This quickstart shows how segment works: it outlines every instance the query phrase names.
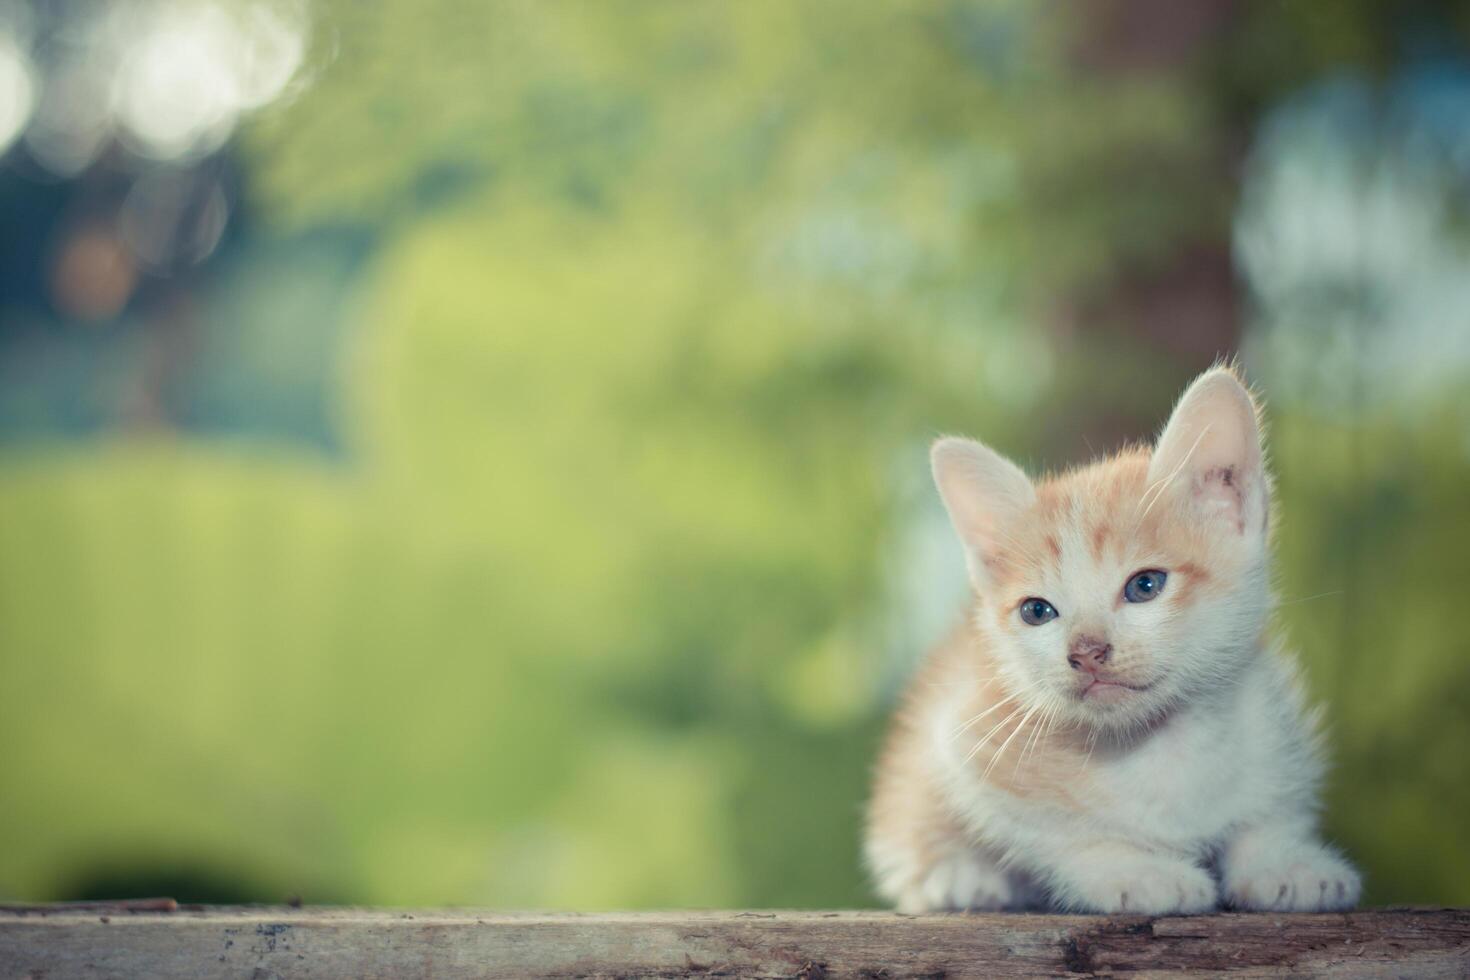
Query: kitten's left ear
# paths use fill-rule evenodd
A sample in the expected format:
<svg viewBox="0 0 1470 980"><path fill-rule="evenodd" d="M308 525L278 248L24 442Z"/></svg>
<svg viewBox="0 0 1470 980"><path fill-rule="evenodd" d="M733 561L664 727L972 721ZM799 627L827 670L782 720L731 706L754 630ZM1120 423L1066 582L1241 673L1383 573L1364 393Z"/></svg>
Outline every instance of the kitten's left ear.
<svg viewBox="0 0 1470 980"><path fill-rule="evenodd" d="M1217 521L1225 528L1249 539L1265 536L1269 507L1269 481L1265 470L1261 435L1254 398L1231 370L1217 366L1198 377L1183 394L1154 449L1148 476L1149 485L1174 496L1204 520Z"/></svg>

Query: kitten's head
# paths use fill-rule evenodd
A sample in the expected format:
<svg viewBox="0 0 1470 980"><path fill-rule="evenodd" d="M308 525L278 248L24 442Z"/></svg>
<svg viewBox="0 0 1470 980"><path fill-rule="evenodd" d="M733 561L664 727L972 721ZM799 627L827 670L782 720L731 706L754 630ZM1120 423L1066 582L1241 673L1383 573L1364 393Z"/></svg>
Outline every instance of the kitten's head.
<svg viewBox="0 0 1470 980"><path fill-rule="evenodd" d="M1017 466L979 443L957 438L940 439L931 451L936 482L963 545L978 598L977 613L1002 675L1016 697L1094 727L1124 729L1156 719L1169 710L1230 684L1254 650L1269 606L1267 553L1270 495L1255 402L1231 370L1215 367L1188 387L1154 448L1134 450L1034 484Z"/></svg>

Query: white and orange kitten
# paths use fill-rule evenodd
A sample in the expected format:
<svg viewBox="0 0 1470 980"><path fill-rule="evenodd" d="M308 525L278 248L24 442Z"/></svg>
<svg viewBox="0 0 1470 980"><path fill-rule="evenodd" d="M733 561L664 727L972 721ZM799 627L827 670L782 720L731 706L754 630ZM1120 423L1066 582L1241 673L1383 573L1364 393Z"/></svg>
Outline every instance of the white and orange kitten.
<svg viewBox="0 0 1470 980"><path fill-rule="evenodd" d="M932 447L933 474L965 552L976 599L968 623L931 654L908 694L877 768L865 850L880 893L904 911L1038 907L1093 912L1190 913L1217 909L1321 910L1353 907L1360 895L1359 875L1317 835L1316 818L1322 763L1312 714L1306 711L1290 657L1270 638L1269 494L1256 404L1232 371L1216 367L1186 390L1158 442L1039 483L979 442L945 437Z"/></svg>

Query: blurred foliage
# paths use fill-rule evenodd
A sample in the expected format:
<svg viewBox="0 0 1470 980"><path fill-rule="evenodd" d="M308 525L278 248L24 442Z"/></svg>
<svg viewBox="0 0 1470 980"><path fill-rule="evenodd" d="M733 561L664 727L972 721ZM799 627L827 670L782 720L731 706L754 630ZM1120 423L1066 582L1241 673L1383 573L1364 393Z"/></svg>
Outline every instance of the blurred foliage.
<svg viewBox="0 0 1470 980"><path fill-rule="evenodd" d="M445 0L425 5L336 4L328 16L336 58L301 105L253 131L263 198L283 221L392 220L453 201L454 191L487 183L505 195L530 195L610 215L645 208L649 196L696 228L750 242L792 210L817 222L839 211L882 232L847 268L826 270L830 278L880 276L867 288L894 287L895 274L966 285L974 292L1015 290L1020 273L1053 290L1175 241L1203 220L1224 226L1230 197L1198 163L1215 149L1214 121L1197 84L1129 77L1082 86L1061 64L1072 19L1040 17L1028 3L813 4L466 4ZM1103 179L1079 164L1150 169L1150 181L1115 181L1115 195L1094 193ZM384 154L385 142L407 130L413 138ZM977 267L998 282L976 283Z"/></svg>
<svg viewBox="0 0 1470 980"><path fill-rule="evenodd" d="M342 311L331 396L340 460L270 444L159 437L9 451L0 463L0 739L11 747L0 773L0 836L0 893L44 899L157 882L180 897L520 906L861 905L870 902L858 861L859 805L895 678L918 650L889 566L936 508L923 481L922 445L935 431L972 431L1037 467L1072 461L1041 431L1121 403L1136 437L1158 424L1190 363L1136 338L1040 331L1058 308L1192 242L1226 236L1235 200L1219 175L1254 108L1322 66L1380 60L1382 6L1251 5L1218 42L1171 71L1077 73L1078 24L1029 4L343 3L320 7L316 75L300 97L246 131L242 150L264 245L291 249L290 269L254 267L219 288L219 305L277 340L219 350L224 361L318 348L281 327L317 318L331 290L304 285L313 267L336 268L323 228L373 241ZM1465 548L1466 420L1447 407L1411 423L1325 417L1296 406L1276 419L1285 618L1333 719L1329 828L1367 867L1372 901L1470 901L1457 815L1467 807L1464 616L1454 611ZM928 579L919 588L942 593L958 583L958 552Z"/></svg>
<svg viewBox="0 0 1470 980"><path fill-rule="evenodd" d="M1464 584L1464 555L1470 544L1466 489L1470 484L1470 419L1461 398L1430 406L1410 425L1377 420L1355 425L1305 412L1275 417L1271 433L1282 519L1277 537L1281 619L1308 672L1313 693L1323 703L1334 766L1324 807L1329 834L1365 865L1370 902L1467 902L1464 871L1470 864L1470 847L1457 827L1470 799L1465 747L1470 744L1470 669L1456 596Z"/></svg>

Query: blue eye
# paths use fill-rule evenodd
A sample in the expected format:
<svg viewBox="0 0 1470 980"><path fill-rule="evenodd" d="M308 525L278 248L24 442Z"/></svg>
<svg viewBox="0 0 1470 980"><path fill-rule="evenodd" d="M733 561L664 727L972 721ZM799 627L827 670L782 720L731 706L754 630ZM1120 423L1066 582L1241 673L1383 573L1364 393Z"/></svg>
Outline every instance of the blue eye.
<svg viewBox="0 0 1470 980"><path fill-rule="evenodd" d="M1029 625L1038 626L1058 617L1058 613L1050 603L1043 599L1032 597L1022 601L1019 610L1022 619Z"/></svg>
<svg viewBox="0 0 1470 980"><path fill-rule="evenodd" d="M1124 598L1130 603L1141 603L1150 601L1158 596L1163 590L1167 577L1167 573L1161 570L1146 570L1135 574L1126 583L1123 592Z"/></svg>

